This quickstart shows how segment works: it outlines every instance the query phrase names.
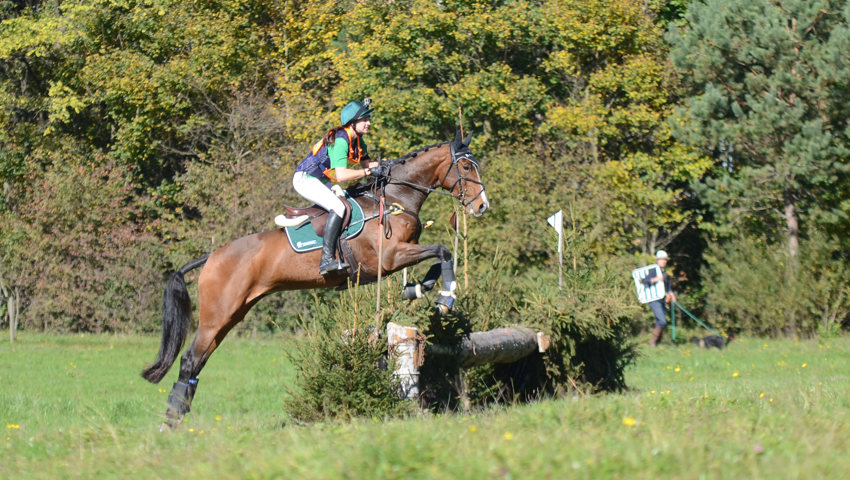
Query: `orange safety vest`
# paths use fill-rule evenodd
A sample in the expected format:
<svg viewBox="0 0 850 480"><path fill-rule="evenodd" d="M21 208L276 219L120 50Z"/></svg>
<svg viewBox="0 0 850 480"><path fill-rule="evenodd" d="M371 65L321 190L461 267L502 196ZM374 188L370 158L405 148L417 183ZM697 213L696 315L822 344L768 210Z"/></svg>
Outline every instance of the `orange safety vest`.
<svg viewBox="0 0 850 480"><path fill-rule="evenodd" d="M362 158L362 150L360 142L360 137L355 131L352 125L344 128L344 130L348 138L348 154L347 158L348 162L359 164ZM319 140L313 147L312 152L315 157L320 152L323 147L326 148L322 140ZM324 175L333 181L336 182L335 170L330 167L323 171Z"/></svg>

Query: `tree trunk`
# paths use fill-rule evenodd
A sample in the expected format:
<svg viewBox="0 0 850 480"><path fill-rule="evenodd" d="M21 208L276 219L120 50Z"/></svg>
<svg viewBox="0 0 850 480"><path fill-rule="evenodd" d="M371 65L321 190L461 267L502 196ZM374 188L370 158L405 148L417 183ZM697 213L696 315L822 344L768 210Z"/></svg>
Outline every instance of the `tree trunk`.
<svg viewBox="0 0 850 480"><path fill-rule="evenodd" d="M790 191L786 190L783 196L784 198L784 214L788 238L788 249L790 257L793 263L796 263L799 251L799 221L794 200Z"/></svg>
<svg viewBox="0 0 850 480"><path fill-rule="evenodd" d="M20 310L20 287L9 288L6 284L3 277L2 271L0 271L0 304L5 303L6 308L4 313L9 323L10 338L10 342L14 342L15 338L18 321L18 314Z"/></svg>
<svg viewBox="0 0 850 480"><path fill-rule="evenodd" d="M390 322L386 325L389 351L396 359L396 369L393 374L400 382L399 397L413 400L419 396L419 368L424 362L426 354L457 356L461 366L465 368L492 363L512 363L525 357L536 351L543 352L549 347L549 338L541 332L536 333L529 328L518 326L497 329L484 332L473 332L462 340L460 344L452 346L436 345L425 345L425 337L420 335L415 327L406 327ZM467 376L462 370L457 379L459 384L458 389L465 397ZM466 411L469 407L469 399L464 397L461 401Z"/></svg>
<svg viewBox="0 0 850 480"><path fill-rule="evenodd" d="M799 259L799 221L792 192L786 189L783 195L785 207L784 210L788 239L788 261L786 267L785 282L789 289L798 288L797 282ZM786 320L786 336L795 338L797 334L796 309L790 308Z"/></svg>
<svg viewBox="0 0 850 480"><path fill-rule="evenodd" d="M420 337L418 330L414 327L402 326L388 321L386 328L389 351L396 358L396 369L393 374L399 381L399 398L416 399L419 395L419 369L423 360L420 349L420 342L424 342L424 337Z"/></svg>
<svg viewBox="0 0 850 480"><path fill-rule="evenodd" d="M521 359L537 351L545 351L548 346L548 338L544 335L525 327L515 326L504 328L500 328L484 332L473 332L468 336L463 338L460 344L451 346L439 345L427 345L425 354L446 355L456 356L461 366L465 368L492 363L511 363Z"/></svg>
<svg viewBox="0 0 850 480"><path fill-rule="evenodd" d="M18 322L18 317L19 309L20 289L16 286L7 300L7 309L10 333L10 343L13 343L15 339Z"/></svg>

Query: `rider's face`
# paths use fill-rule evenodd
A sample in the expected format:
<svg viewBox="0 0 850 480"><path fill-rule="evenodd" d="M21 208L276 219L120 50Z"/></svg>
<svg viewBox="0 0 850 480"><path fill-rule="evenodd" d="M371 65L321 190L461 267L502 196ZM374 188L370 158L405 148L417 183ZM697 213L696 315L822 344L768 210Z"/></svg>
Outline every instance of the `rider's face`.
<svg viewBox="0 0 850 480"><path fill-rule="evenodd" d="M368 133L369 129L371 125L371 121L369 117L365 117L356 121L354 124L354 128L355 132L361 135Z"/></svg>

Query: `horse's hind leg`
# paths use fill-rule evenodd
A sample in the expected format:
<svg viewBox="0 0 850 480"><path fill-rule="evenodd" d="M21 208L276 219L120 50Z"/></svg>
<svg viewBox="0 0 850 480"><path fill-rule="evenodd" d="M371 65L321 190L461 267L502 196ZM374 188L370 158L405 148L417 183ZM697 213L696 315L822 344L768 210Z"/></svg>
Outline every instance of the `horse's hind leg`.
<svg viewBox="0 0 850 480"><path fill-rule="evenodd" d="M204 313L202 309L198 330L191 345L185 352L181 358L180 370L177 382L174 384L168 399L168 405L166 413L166 425L171 428L176 427L190 410L191 405L198 383L198 376L212 353L222 341L232 327L244 317L244 312L238 312L228 319L230 321L215 322L205 321Z"/></svg>

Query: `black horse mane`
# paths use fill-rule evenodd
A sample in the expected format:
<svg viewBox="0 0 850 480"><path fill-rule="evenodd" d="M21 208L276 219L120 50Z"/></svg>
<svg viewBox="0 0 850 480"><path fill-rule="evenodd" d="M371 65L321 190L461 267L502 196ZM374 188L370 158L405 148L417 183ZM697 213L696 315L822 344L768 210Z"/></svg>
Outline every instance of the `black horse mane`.
<svg viewBox="0 0 850 480"><path fill-rule="evenodd" d="M403 164L421 154L433 149L438 148L451 142L442 142L440 143L431 145L420 148L411 152L404 156L397 159L385 161L384 164L390 167L399 164Z"/></svg>
<svg viewBox="0 0 850 480"><path fill-rule="evenodd" d="M391 168L396 165L404 164L408 161L413 159L419 155L433 149L452 143L449 141L439 143L426 146L415 150L402 157L395 159L382 162L382 164ZM346 190L354 197L360 196L368 192L373 192L377 184L386 180L383 178L377 178L365 183L359 183L351 186Z"/></svg>

